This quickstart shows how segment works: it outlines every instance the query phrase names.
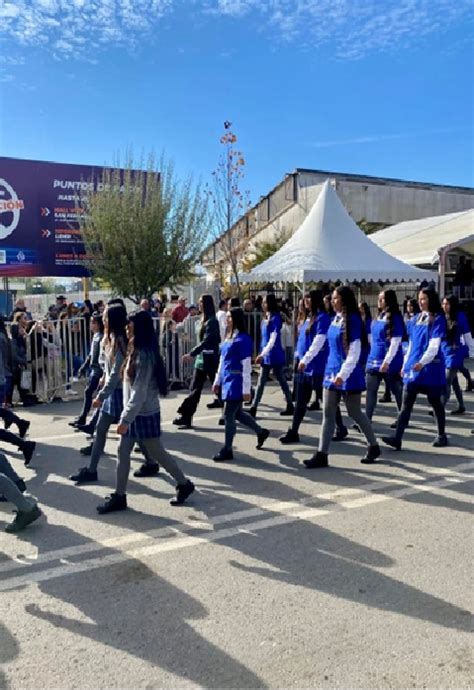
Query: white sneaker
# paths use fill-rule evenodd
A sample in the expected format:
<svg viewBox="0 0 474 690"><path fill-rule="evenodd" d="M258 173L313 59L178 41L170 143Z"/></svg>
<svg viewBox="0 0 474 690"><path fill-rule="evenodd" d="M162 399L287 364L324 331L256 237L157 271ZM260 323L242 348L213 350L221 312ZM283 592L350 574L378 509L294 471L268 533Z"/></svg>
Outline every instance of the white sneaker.
<svg viewBox="0 0 474 690"><path fill-rule="evenodd" d="M68 396L77 396L78 394L79 393L75 390L71 389L66 389L65 391L65 395Z"/></svg>

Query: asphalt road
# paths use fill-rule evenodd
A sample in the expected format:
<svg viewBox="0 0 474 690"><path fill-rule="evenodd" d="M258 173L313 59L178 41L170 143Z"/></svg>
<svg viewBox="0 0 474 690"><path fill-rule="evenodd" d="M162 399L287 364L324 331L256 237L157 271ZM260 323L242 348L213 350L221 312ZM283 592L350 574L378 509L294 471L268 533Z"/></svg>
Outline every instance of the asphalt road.
<svg viewBox="0 0 474 690"><path fill-rule="evenodd" d="M332 445L329 469L308 471L300 463L314 451L321 415L311 412L302 427L302 444L282 448L277 438L288 426L277 414L283 403L282 392L271 386L264 395L260 418L273 434L262 451L256 451L253 435L239 428L232 463L215 465L210 458L222 445L223 429L217 425L218 413L205 409L211 395L204 395L192 431L178 431L170 424L182 393L173 394L163 402L164 440L198 488L185 507L170 507L174 484L163 472L153 479L130 479L128 511L99 518L94 508L114 485L116 435L111 434L100 468L100 483L76 488L66 477L83 463L77 451L85 439L66 424L79 409L79 402L45 405L23 413L32 423L30 437L38 441L37 453L26 471L17 452L8 454L46 515L18 536L0 533L0 688L13 688L463 688L473 687L472 622L472 506L474 394L467 394L468 415L447 419L451 446L441 450L430 447L435 431L423 401L418 406L402 452L384 449L380 462L373 466L361 465L362 437L354 431L347 442ZM385 433L394 413L394 405L380 405L375 419L377 432ZM11 504L0 504L0 530L11 517ZM137 468L141 456L134 454L133 468Z"/></svg>

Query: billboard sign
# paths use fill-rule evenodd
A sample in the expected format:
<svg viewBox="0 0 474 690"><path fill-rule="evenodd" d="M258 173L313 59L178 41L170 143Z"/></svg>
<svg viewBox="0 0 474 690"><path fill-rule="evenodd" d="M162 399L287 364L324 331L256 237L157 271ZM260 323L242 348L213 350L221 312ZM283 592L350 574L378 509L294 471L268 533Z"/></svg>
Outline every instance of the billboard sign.
<svg viewBox="0 0 474 690"><path fill-rule="evenodd" d="M101 184L103 168L99 167L26 160L0 157L0 276L16 276L21 277L34 276L81 277L90 275L82 262L87 258L79 227L79 218L83 210L80 204L80 194L90 190L97 190Z"/></svg>

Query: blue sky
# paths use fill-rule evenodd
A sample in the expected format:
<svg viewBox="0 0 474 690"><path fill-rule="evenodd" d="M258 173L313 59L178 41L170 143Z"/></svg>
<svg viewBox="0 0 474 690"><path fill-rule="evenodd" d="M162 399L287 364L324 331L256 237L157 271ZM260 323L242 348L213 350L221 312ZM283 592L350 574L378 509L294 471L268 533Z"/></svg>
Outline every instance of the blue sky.
<svg viewBox="0 0 474 690"><path fill-rule="evenodd" d="M190 172L206 181L217 164L224 119L231 120L246 160L246 185L254 202L294 168L303 167L473 186L473 6L471 0L39 0L0 2L0 155L54 161L95 164L112 163L116 152L131 144L136 151L164 148L182 176Z"/></svg>

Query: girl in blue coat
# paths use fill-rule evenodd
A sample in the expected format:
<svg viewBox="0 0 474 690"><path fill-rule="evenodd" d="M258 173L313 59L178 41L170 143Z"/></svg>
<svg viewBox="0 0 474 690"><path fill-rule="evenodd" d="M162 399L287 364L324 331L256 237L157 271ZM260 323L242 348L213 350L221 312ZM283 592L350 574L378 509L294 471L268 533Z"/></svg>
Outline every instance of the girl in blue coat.
<svg viewBox="0 0 474 690"><path fill-rule="evenodd" d="M414 404L419 393L427 395L428 400L434 411L438 429L438 435L432 445L436 447L443 447L447 445L447 438L445 432L445 411L443 400L446 390L446 376L444 358L442 352L442 342L446 337L446 320L442 310L438 294L431 288L422 288L419 293L418 299L421 312L409 330L409 346L404 360L402 372L404 385L401 410L397 422L396 432L394 436L381 438L384 442L396 450L401 450L404 431L408 425Z"/></svg>
<svg viewBox="0 0 474 690"><path fill-rule="evenodd" d="M256 363L262 365L256 391L249 412L255 418L260 401L271 370L272 370L280 385L285 396L287 407L279 414L288 416L292 416L294 412L294 407L289 387L284 374L286 359L281 340L282 319L275 295L271 293L264 298L263 309L266 315L262 322L261 352L256 359Z"/></svg>
<svg viewBox="0 0 474 690"><path fill-rule="evenodd" d="M398 409L400 410L402 397L403 385L400 374L403 362L402 341L405 333L405 329L396 294L394 290L389 289L380 292L378 299L379 316L371 323L371 344L366 367L366 384L367 388L366 403L366 416L371 420L376 407L378 390L382 379L386 382L388 388L394 395Z"/></svg>
<svg viewBox="0 0 474 690"><path fill-rule="evenodd" d="M298 383L296 389L296 402L292 425L285 435L280 437L280 442L286 444L299 442L299 427L305 415L313 390L322 388L323 378L328 355L327 335L331 320L325 309L322 290L313 290L305 298L309 311L308 316L300 331L296 348L298 353Z"/></svg>
<svg viewBox="0 0 474 690"><path fill-rule="evenodd" d="M252 416L242 409L243 401L250 401L251 377L251 369L252 341L246 332L243 309L235 307L229 311L227 319L227 339L221 344L219 365L213 387L213 391L216 395L220 392L225 405L224 409L225 429L225 446L213 457L214 461L219 462L233 459L232 443L236 432L236 421L254 430L257 436L257 449L260 449L269 435L269 431L259 426Z"/></svg>
<svg viewBox="0 0 474 690"><path fill-rule="evenodd" d="M370 421L361 409L361 395L365 387L364 369L360 362L362 349L366 343L366 335L355 297L351 289L346 286L340 286L333 291L332 299L336 314L327 333L329 352L323 380L323 420L318 451L312 458L304 461L306 468L319 468L328 466L328 451L336 423L336 412L340 401L344 397L348 413L364 434L368 443L367 453L361 461L365 463L373 463L381 453Z"/></svg>
<svg viewBox="0 0 474 690"><path fill-rule="evenodd" d="M444 398L445 405L449 400L452 388L454 391L458 404L458 408L451 411L451 415L460 415L465 413L465 409L463 397L457 374L459 370L463 367L465 357L469 355L470 348L472 351L472 337L468 323L465 315L459 308L459 303L457 297L451 295L444 298L442 305L447 322L447 334L446 338L442 343L442 351L444 356L446 368L446 394Z"/></svg>

